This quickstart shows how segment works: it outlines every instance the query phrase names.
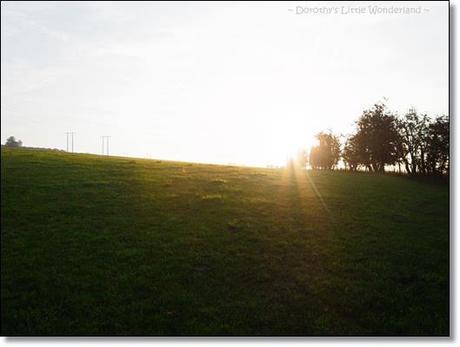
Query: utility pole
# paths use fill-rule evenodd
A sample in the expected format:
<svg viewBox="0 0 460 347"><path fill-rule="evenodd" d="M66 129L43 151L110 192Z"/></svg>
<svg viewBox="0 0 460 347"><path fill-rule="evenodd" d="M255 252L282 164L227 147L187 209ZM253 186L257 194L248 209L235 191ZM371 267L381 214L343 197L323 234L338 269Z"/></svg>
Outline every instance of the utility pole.
<svg viewBox="0 0 460 347"><path fill-rule="evenodd" d="M75 133L73 132L71 132L72 146L72 154L74 151L74 137Z"/></svg>
<svg viewBox="0 0 460 347"><path fill-rule="evenodd" d="M74 152L74 138L75 132L66 132L66 151L69 152L69 135L71 135L71 152Z"/></svg>
<svg viewBox="0 0 460 347"><path fill-rule="evenodd" d="M101 136L102 142L102 154L109 155L109 141L111 136Z"/></svg>

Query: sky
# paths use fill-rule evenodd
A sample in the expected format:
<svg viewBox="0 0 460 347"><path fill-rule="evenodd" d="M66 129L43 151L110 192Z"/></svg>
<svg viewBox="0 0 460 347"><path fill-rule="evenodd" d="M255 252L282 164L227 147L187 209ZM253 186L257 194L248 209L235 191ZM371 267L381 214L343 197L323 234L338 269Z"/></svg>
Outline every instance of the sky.
<svg viewBox="0 0 460 347"><path fill-rule="evenodd" d="M110 155L116 155L198 162L263 166L284 164L288 156L315 143L313 134L326 129L345 136L353 131L355 121L364 110L385 99L390 110L403 114L411 107L434 116L448 113L448 2L227 2L175 2L116 2L1 2L1 143L12 134L27 146L66 149L66 132L75 131L75 152L101 154L101 136L110 136ZM387 13L404 8L411 13Z"/></svg>

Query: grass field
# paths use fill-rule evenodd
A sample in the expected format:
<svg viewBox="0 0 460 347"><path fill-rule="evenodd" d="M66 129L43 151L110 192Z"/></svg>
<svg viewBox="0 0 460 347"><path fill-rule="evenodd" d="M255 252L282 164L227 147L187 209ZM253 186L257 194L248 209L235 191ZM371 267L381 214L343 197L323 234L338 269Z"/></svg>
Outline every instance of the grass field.
<svg viewBox="0 0 460 347"><path fill-rule="evenodd" d="M447 184L428 183L397 176L339 172L309 172L290 169L266 169L208 165L42 151L1 149L1 313L2 335L336 335L449 335L449 190Z"/></svg>

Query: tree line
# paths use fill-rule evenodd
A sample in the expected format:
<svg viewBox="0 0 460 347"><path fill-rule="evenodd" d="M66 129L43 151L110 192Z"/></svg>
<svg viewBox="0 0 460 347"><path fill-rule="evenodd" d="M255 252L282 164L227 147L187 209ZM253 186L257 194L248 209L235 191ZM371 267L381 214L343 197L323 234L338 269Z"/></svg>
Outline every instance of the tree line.
<svg viewBox="0 0 460 347"><path fill-rule="evenodd" d="M23 146L23 142L20 140L15 140L17 139L13 136L9 136L5 143L6 148L7 147L13 147L11 148L21 147Z"/></svg>
<svg viewBox="0 0 460 347"><path fill-rule="evenodd" d="M377 103L370 109L365 111L355 123L356 127L354 132L341 143L341 137L330 132L321 132L316 135L319 144L311 148L309 155L304 151L298 156L303 166L309 164L312 169L333 170L338 168L339 162L343 162L343 168L353 171L385 172L390 167L395 171L402 172L413 175L445 175L449 173L449 118L444 115L431 118L426 114L420 114L414 109L410 109L404 116L399 116L390 112L383 103Z"/></svg>

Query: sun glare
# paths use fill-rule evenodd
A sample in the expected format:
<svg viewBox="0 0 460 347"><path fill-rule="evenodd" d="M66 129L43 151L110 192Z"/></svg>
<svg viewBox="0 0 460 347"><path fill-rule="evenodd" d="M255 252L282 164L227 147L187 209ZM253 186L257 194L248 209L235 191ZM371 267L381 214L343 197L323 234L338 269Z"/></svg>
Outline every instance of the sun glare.
<svg viewBox="0 0 460 347"><path fill-rule="evenodd" d="M296 158L298 155L299 151L305 150L309 151L311 146L315 144L314 138L313 134L309 136L304 134L299 130L292 130L290 131L280 131L274 139L270 146L269 155L266 165L273 166L284 166L289 159ZM257 160L257 157L253 158Z"/></svg>

